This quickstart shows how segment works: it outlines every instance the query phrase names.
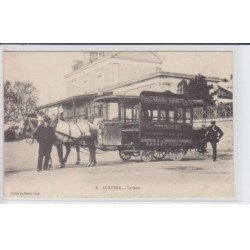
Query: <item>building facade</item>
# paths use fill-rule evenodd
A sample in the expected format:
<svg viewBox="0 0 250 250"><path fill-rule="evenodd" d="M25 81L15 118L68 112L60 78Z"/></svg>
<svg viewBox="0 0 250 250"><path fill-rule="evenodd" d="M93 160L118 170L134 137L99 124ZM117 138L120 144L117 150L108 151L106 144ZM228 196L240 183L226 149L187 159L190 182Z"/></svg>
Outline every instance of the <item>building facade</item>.
<svg viewBox="0 0 250 250"><path fill-rule="evenodd" d="M67 85L68 96L72 96L82 94L88 94L88 93L100 91L106 87L116 85L125 82L130 81L139 77L144 76L155 73L159 69L162 62L160 58L156 54L152 52L88 52L84 52L84 61L77 61L73 62L72 67L72 72L71 72L65 76L66 81Z"/></svg>
<svg viewBox="0 0 250 250"><path fill-rule="evenodd" d="M79 61L74 61L71 66L71 72L65 76L67 85L68 97L66 99L40 107L40 109L50 109L56 107L58 111L63 110L64 119L68 121L85 119L93 114L108 120L112 119L113 107L105 103L95 103L94 100L97 96L109 94L118 95L128 95L139 96L142 90L158 91L160 92L168 90L174 93L183 93L184 85L188 83L196 75L167 72L161 70L162 59L154 52L107 52L93 51L83 53L83 60ZM218 89L218 84L222 79L215 77L206 77L208 84L212 84L215 89Z"/></svg>

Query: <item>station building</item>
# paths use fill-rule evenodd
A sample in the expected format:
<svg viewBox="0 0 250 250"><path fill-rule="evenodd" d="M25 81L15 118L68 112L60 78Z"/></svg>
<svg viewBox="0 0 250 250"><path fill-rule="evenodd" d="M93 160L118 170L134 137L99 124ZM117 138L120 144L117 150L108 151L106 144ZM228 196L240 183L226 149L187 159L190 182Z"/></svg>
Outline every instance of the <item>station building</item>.
<svg viewBox="0 0 250 250"><path fill-rule="evenodd" d="M90 115L94 114L107 120L111 120L116 107L111 104L101 103L95 103L94 99L99 96L106 95L139 95L142 90L161 91L169 90L174 93L183 93L183 88L184 84L189 82L195 75L186 74L162 71L161 67L163 62L156 52L107 52L93 51L91 52L83 52L83 59L80 61L74 61L71 66L71 72L65 76L67 87L68 98L39 107L47 112L49 111L54 113L63 112L64 119L68 121L85 119ZM231 91L220 85L223 80L217 77L206 77L206 79L217 91L218 99L222 94L228 99L232 99Z"/></svg>

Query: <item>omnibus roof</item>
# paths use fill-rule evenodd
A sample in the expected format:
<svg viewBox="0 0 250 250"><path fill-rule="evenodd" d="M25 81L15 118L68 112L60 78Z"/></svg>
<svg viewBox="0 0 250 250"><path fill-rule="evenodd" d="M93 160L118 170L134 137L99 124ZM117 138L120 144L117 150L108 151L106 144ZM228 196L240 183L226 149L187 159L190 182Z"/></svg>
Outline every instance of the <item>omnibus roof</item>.
<svg viewBox="0 0 250 250"><path fill-rule="evenodd" d="M193 107L197 107L208 106L201 100L193 100L187 95L179 94L175 94L169 91L162 92L146 91L142 91L140 95L140 96L117 95L111 95L94 98L96 102L117 103L122 103L120 102L131 104L139 104L140 102L145 104L145 103L153 105L161 105L178 106Z"/></svg>
<svg viewBox="0 0 250 250"><path fill-rule="evenodd" d="M205 101L199 100L193 100L189 95L181 94L175 94L170 91L161 92L149 91L142 91L140 95L141 101L141 102L146 103L153 105L155 104L162 105L176 106L193 107L201 107L209 105L203 102Z"/></svg>
<svg viewBox="0 0 250 250"><path fill-rule="evenodd" d="M139 104L140 100L140 96L135 96L119 95L110 95L108 96L104 96L96 98L95 99L94 101L97 102L101 102L114 103L118 103L122 101L125 102L133 104Z"/></svg>

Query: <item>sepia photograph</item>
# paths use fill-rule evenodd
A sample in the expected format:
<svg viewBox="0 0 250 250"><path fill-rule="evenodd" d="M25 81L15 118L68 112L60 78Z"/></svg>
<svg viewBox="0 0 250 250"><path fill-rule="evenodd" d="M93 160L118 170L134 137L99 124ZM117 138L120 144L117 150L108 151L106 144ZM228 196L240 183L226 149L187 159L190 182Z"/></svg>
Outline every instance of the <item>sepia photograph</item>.
<svg viewBox="0 0 250 250"><path fill-rule="evenodd" d="M233 89L233 51L152 51L148 50L140 51L133 50L113 51L109 49L85 51L67 51L67 45L64 51L3 51L4 132L3 155L3 200L50 200L118 199L177 200L186 199L215 200L235 200L234 176Z"/></svg>

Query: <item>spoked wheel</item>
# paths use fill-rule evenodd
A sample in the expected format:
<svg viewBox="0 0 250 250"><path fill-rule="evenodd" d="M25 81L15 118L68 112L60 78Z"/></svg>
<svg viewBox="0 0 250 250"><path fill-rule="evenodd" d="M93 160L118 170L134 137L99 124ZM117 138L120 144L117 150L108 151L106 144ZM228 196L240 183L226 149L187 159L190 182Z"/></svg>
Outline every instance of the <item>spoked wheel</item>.
<svg viewBox="0 0 250 250"><path fill-rule="evenodd" d="M183 157L186 153L186 152L181 149L176 149L178 150L173 150L169 152L169 156L171 160L177 161L181 161Z"/></svg>
<svg viewBox="0 0 250 250"><path fill-rule="evenodd" d="M154 150L153 157L153 158L157 160L161 160L165 158L164 157L168 154L167 153L166 151Z"/></svg>
<svg viewBox="0 0 250 250"><path fill-rule="evenodd" d="M119 150L119 155L122 160L127 161L131 158L132 155L131 152L127 152L123 150Z"/></svg>
<svg viewBox="0 0 250 250"><path fill-rule="evenodd" d="M188 149L182 149L183 155L186 155L188 151Z"/></svg>
<svg viewBox="0 0 250 250"><path fill-rule="evenodd" d="M190 152L193 154L197 153L198 148L197 150L197 148L192 148L194 149L190 149Z"/></svg>
<svg viewBox="0 0 250 250"><path fill-rule="evenodd" d="M140 157L143 162L149 162L153 159L154 151L152 150L141 150L140 153Z"/></svg>

